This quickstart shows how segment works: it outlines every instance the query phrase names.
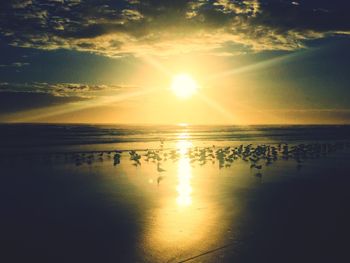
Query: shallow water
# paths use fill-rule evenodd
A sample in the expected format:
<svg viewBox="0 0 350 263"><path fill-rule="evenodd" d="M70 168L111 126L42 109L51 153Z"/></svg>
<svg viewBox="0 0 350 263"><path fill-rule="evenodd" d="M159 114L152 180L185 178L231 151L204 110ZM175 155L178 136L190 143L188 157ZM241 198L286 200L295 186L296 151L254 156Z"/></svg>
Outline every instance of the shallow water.
<svg viewBox="0 0 350 263"><path fill-rule="evenodd" d="M350 158L349 148L343 147L326 154L314 154L303 161L300 167L294 158L283 158L279 155L277 160L270 165L263 165L261 172L249 167L250 163L239 158L220 166L218 159L214 158L206 162L194 161L187 154L195 145L207 142L195 141L186 136L172 142L167 141L161 146L165 149L177 147L178 159L161 159L159 168L153 159L146 161L145 151L137 151L141 155L140 164L135 163L128 152L121 152L120 163L114 165L113 155L95 153L92 163L76 161L76 155L67 155L67 151L57 154L24 154L10 155L1 159L0 195L1 219L1 261L8 262L235 262L347 262L347 240L350 228L348 224L350 217L348 209L350 174L349 162ZM216 150L220 149L216 140Z"/></svg>

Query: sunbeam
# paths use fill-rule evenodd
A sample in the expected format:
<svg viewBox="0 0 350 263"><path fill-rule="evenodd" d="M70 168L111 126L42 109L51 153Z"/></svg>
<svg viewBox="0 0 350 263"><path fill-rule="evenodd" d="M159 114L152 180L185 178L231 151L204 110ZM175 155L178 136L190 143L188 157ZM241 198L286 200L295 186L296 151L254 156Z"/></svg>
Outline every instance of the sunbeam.
<svg viewBox="0 0 350 263"><path fill-rule="evenodd" d="M301 52L294 52L285 55L279 56L274 58L259 62L246 66L238 68L236 68L226 71L217 74L211 75L204 79L204 82L207 83L213 81L230 76L251 72L275 66L283 62L285 62L300 55Z"/></svg>
<svg viewBox="0 0 350 263"><path fill-rule="evenodd" d="M219 103L210 98L204 94L203 93L199 93L198 96L200 99L213 109L219 113L225 118L228 123L237 123L237 119L231 112L226 109Z"/></svg>
<svg viewBox="0 0 350 263"><path fill-rule="evenodd" d="M16 119L16 122L31 122L36 121L47 118L74 112L86 109L91 108L110 105L117 102L121 102L129 99L141 96L160 90L155 88L148 88L146 89L141 89L137 91L116 95L109 97L100 97L91 100L67 103L62 105L55 106L51 106L33 110L16 113L16 116L10 116Z"/></svg>
<svg viewBox="0 0 350 263"><path fill-rule="evenodd" d="M161 72L163 74L169 77L171 77L173 75L165 66L161 64L158 60L151 56L149 55L143 54L139 57L149 65Z"/></svg>

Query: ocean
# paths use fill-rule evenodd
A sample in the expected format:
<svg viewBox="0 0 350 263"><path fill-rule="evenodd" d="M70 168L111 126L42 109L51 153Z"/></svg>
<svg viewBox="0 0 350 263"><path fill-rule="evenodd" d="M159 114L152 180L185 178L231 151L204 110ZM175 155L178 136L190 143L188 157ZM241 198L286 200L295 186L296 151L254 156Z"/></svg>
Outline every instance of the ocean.
<svg viewBox="0 0 350 263"><path fill-rule="evenodd" d="M0 124L0 262L70 263L83 262L123 263L144 262L240 262L244 263L349 262L348 245L350 215L349 211L350 191L350 126L155 126L40 124Z"/></svg>
<svg viewBox="0 0 350 263"><path fill-rule="evenodd" d="M195 146L228 145L233 145L243 143L282 143L286 142L293 143L313 142L322 141L345 141L350 139L350 126L346 125L328 125L286 126L280 125L258 126L207 126L153 125L133 125L93 125L53 124L0 124L0 152L31 152L42 151L46 152L81 151L126 150L141 150L157 148L162 140L169 147L173 147L179 139L183 139L190 140Z"/></svg>

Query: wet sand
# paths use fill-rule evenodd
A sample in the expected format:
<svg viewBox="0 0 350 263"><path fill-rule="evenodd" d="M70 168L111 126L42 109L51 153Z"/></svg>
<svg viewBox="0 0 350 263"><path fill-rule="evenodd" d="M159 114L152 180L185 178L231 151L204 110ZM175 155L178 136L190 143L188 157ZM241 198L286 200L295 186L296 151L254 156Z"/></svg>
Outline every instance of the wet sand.
<svg viewBox="0 0 350 263"><path fill-rule="evenodd" d="M77 160L77 155L23 156L1 161L0 205L1 209L1 253L0 258L2 262L300 262L345 262L349 260L347 249L350 217L348 206L350 198L349 187L350 183L349 148L339 149L329 154L318 154L299 163L295 158L283 158L282 152L272 165L266 165L265 158L261 169L252 166L252 160L234 159L231 164L226 158L222 166L219 159L213 158L203 163L198 155L197 161L192 162L188 155L190 147L183 141L179 146L176 160L162 156L161 164L157 167L158 160L148 159L144 152L135 152L141 156L139 165L128 151L120 153L119 162L115 164L115 153L100 155L96 152L91 163L80 153Z"/></svg>

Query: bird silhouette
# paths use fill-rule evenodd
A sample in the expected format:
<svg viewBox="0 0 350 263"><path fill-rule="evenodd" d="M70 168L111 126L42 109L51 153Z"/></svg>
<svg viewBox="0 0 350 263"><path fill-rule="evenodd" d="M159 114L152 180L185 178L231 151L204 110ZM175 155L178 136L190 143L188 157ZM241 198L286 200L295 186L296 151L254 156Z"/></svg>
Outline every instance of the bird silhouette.
<svg viewBox="0 0 350 263"><path fill-rule="evenodd" d="M157 170L159 173L163 172L167 171L166 170L160 167L160 163L157 163Z"/></svg>

